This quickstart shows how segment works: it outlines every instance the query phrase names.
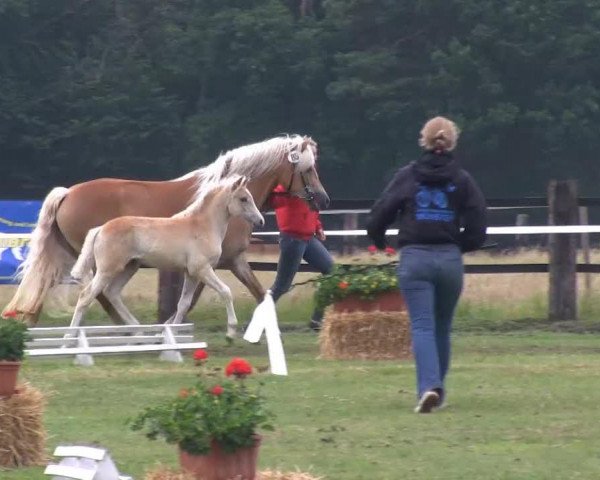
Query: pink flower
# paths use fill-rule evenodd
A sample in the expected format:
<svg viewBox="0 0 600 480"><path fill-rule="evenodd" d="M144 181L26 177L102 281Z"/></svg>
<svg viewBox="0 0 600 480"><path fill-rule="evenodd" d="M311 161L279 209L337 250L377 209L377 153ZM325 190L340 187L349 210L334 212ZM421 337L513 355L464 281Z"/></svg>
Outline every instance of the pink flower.
<svg viewBox="0 0 600 480"><path fill-rule="evenodd" d="M373 254L377 252L377 247L374 245L369 245L368 248L367 248L370 253Z"/></svg>
<svg viewBox="0 0 600 480"><path fill-rule="evenodd" d="M388 255L394 255L396 254L396 250L394 248L390 247L386 247L385 249L385 253Z"/></svg>
<svg viewBox="0 0 600 480"><path fill-rule="evenodd" d="M15 310L9 310L11 311L6 311L2 313L2 317L5 318L17 318L18 314L19 313Z"/></svg>

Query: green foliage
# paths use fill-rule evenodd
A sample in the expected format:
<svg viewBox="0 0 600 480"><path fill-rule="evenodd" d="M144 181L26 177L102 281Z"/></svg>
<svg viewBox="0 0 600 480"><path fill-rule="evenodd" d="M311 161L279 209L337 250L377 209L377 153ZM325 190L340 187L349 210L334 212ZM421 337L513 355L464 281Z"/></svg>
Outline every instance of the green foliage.
<svg viewBox="0 0 600 480"><path fill-rule="evenodd" d="M463 131L459 153L488 196L542 194L549 178L567 176L581 179L581 192L592 192L600 178L594 166L600 140L596 132L600 119L600 63L600 3L575 0L545 1L439 0L313 0L315 14L300 16L299 0L267 0L175 1L147 0L92 2L84 0L6 0L0 3L0 156L10 167L0 184L7 196L40 197L52 186L103 176L117 176L165 179L211 162L220 151L285 132L311 133L320 143L322 161L320 168L324 183L334 197L375 197L391 170L418 156L417 138L421 123L433 114L446 114L456 119Z"/></svg>
<svg viewBox="0 0 600 480"><path fill-rule="evenodd" d="M378 293L397 290L398 284L394 264L374 264L372 265L355 265L345 268L337 264L330 274L322 275L316 279L315 304L318 308L323 308L337 301L352 295L356 295L363 299L372 299Z"/></svg>
<svg viewBox="0 0 600 480"><path fill-rule="evenodd" d="M191 454L204 454L209 452L213 441L218 443L225 451L232 452L240 448L253 445L259 428L272 431L272 425L268 422L272 415L264 408L264 399L259 390L249 388L246 383L245 375L235 375L235 380L218 379L207 373L201 364L202 371L194 387L182 389L177 397L155 406L144 409L131 423L131 428L136 431L145 430L145 435L152 440L163 438L167 443L176 444L183 450Z"/></svg>
<svg viewBox="0 0 600 480"><path fill-rule="evenodd" d="M26 341L29 340L30 336L27 330L27 326L22 322L15 320L0 320L0 361L21 361L23 358L25 353Z"/></svg>

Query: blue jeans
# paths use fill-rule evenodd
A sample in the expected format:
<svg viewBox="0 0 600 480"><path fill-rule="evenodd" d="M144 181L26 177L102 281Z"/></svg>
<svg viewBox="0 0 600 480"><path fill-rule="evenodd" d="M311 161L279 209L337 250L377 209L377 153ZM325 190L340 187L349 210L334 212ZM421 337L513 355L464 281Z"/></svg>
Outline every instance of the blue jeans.
<svg viewBox="0 0 600 480"><path fill-rule="evenodd" d="M408 245L402 248L397 272L400 289L406 301L410 318L413 349L416 363L417 385L418 399L428 390L441 389L442 400L445 392L445 379L450 365L451 347L450 335L455 308L462 290L464 270L461 251L453 244L441 245Z"/></svg>
<svg viewBox="0 0 600 480"><path fill-rule="evenodd" d="M310 265L314 267L324 274L330 273L334 264L332 257L321 241L314 237L307 241L282 233L280 236L280 254L275 281L271 288L273 298L275 302L285 293L289 290L303 258ZM322 322L323 310L315 310L311 319L317 322Z"/></svg>

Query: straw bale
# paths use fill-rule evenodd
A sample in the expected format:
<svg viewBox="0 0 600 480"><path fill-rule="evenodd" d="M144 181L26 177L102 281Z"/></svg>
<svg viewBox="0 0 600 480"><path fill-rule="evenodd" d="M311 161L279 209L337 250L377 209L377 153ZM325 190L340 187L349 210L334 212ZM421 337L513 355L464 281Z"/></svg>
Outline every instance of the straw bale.
<svg viewBox="0 0 600 480"><path fill-rule="evenodd" d="M175 470L161 466L159 466L147 473L144 480L198 480L195 476L188 473L182 472L179 470ZM266 470L258 473L256 480L322 480L322 477L314 477L307 473L299 472L285 472Z"/></svg>
<svg viewBox="0 0 600 480"><path fill-rule="evenodd" d="M19 384L14 395L9 398L0 399L0 466L9 468L46 465L47 457L45 452L46 434L43 424L43 417L46 401L42 393L27 383Z"/></svg>
<svg viewBox="0 0 600 480"><path fill-rule="evenodd" d="M194 475L184 472L174 470L161 466L159 466L152 470L147 472L143 480L196 480Z"/></svg>
<svg viewBox="0 0 600 480"><path fill-rule="evenodd" d="M329 307L326 312L322 329L319 336L320 353L322 358L329 359L405 359L411 357L411 343L409 318L406 311L377 311L367 312L359 311L338 313Z"/></svg>

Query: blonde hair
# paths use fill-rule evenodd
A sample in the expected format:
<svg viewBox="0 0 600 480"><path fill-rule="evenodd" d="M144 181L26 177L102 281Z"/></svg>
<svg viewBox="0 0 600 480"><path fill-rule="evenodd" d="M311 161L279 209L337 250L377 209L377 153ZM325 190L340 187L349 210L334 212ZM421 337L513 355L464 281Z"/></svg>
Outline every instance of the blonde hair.
<svg viewBox="0 0 600 480"><path fill-rule="evenodd" d="M431 150L452 151L456 146L460 131L456 124L450 120L444 117L438 116L427 121L423 127L420 133L419 145L427 150Z"/></svg>

